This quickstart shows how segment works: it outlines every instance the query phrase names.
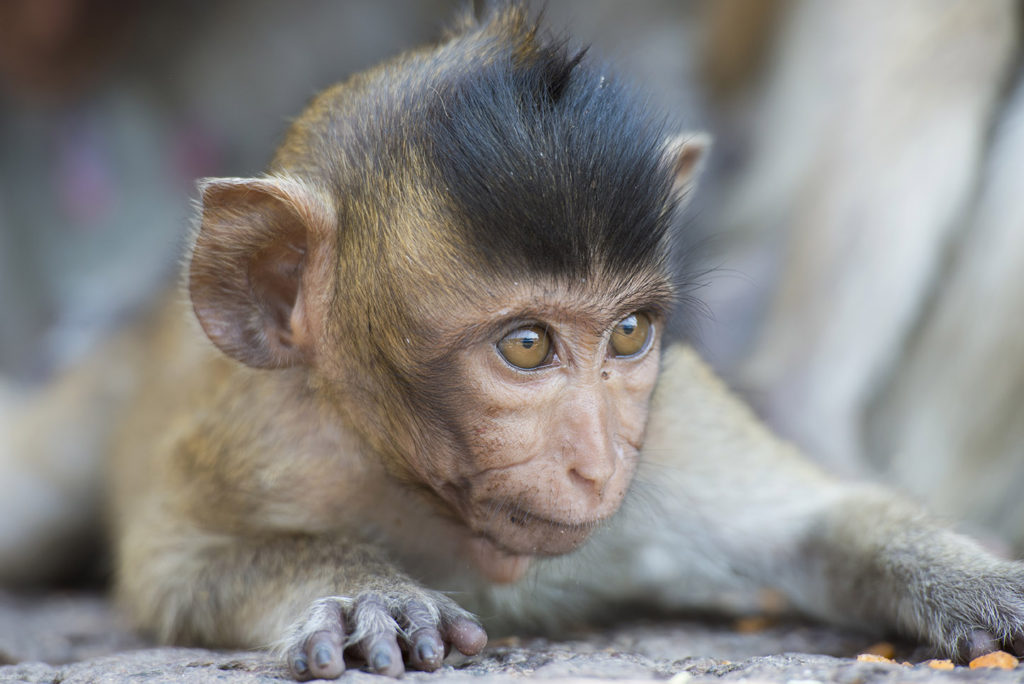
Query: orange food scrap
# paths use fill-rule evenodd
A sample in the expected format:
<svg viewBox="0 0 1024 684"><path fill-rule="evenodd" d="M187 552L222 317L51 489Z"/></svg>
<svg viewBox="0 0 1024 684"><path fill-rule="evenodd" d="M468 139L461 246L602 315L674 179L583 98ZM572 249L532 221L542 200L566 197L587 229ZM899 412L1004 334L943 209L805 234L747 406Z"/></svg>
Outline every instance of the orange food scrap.
<svg viewBox="0 0 1024 684"><path fill-rule="evenodd" d="M895 658L895 647L889 642L882 641L874 644L865 649L864 653L876 655L889 659Z"/></svg>
<svg viewBox="0 0 1024 684"><path fill-rule="evenodd" d="M494 647L519 647L521 644L521 638L516 636L508 636L489 641L487 645Z"/></svg>
<svg viewBox="0 0 1024 684"><path fill-rule="evenodd" d="M1003 651L995 651L971 660L969 664L971 669L987 668L1008 669L1013 669L1017 667L1019 663L1018 659L1012 655Z"/></svg>
<svg viewBox="0 0 1024 684"><path fill-rule="evenodd" d="M886 663L893 664L898 664L893 659L871 653L862 653L857 656L857 661L862 662Z"/></svg>
<svg viewBox="0 0 1024 684"><path fill-rule="evenodd" d="M925 662L925 664L932 669L941 670L953 670L955 667L951 660L932 659Z"/></svg>
<svg viewBox="0 0 1024 684"><path fill-rule="evenodd" d="M771 626L773 621L769 618L765 616L749 616L736 619L734 623L734 630L740 633L747 634L761 632L767 629Z"/></svg>

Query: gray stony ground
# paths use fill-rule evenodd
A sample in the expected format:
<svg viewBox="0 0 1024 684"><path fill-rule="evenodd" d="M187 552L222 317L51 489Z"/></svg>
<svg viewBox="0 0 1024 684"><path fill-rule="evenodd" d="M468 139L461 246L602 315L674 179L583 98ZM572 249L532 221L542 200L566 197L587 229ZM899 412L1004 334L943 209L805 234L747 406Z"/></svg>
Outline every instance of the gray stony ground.
<svg viewBox="0 0 1024 684"><path fill-rule="evenodd" d="M437 674L407 673L405 681L504 683L530 678L551 682L640 681L708 682L721 681L869 684L895 682L1024 682L1024 665L1013 671L984 671L961 668L942 673L923 666L858 662L852 657L870 646L870 638L806 624L780 624L750 632L738 632L732 624L691 621L633 623L556 642L542 639L504 639L491 644L480 656L446 664ZM96 596L11 597L0 594L0 681L73 684L88 682L213 682L261 684L286 680L284 671L274 659L261 653L151 647L122 626L106 601ZM380 683L381 679L360 671L349 671L343 681ZM897 655L915 658L912 649Z"/></svg>

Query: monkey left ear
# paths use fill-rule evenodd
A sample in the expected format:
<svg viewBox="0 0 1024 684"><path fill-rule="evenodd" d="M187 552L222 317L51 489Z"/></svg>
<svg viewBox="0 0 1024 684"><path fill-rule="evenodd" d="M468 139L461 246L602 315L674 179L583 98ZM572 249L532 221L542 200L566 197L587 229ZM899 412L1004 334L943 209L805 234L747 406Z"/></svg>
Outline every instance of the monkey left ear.
<svg viewBox="0 0 1024 684"><path fill-rule="evenodd" d="M684 200L695 187L697 178L702 170L708 152L713 141L709 134L702 132L688 132L669 137L666 141L664 147L664 153L667 164L674 174L673 192L677 199Z"/></svg>
<svg viewBox="0 0 1024 684"><path fill-rule="evenodd" d="M286 177L206 179L200 183L202 210L200 226L192 251L188 276L189 292L195 314L208 337L222 352L248 365L261 368L280 368L303 362L311 350L311 322L303 294L303 277L314 248L326 241L321 239L334 224L334 214L321 194L301 180Z"/></svg>

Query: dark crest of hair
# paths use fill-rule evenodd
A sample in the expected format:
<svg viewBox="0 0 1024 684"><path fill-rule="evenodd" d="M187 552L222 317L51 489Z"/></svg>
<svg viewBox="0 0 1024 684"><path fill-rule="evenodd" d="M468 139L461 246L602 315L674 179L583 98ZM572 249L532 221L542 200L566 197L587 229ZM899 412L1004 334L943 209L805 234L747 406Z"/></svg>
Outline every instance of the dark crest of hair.
<svg viewBox="0 0 1024 684"><path fill-rule="evenodd" d="M649 116L634 94L584 57L586 49L570 50L565 39L544 34L522 6L503 2L478 20L466 16L430 59L428 83L405 102L417 111L415 136L431 172L427 178L446 205L452 227L462 233L462 241L495 270L582 278L597 270L623 277L665 268L672 211L671 176L663 158L664 121Z"/></svg>

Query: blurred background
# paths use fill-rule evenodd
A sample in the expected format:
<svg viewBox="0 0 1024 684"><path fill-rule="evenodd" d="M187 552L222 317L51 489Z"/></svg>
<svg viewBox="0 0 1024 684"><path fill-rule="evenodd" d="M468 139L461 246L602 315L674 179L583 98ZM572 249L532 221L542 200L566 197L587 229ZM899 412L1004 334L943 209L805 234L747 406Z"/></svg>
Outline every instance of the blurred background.
<svg viewBox="0 0 1024 684"><path fill-rule="evenodd" d="M1013 0L691 0L550 0L545 24L592 46L590 59L607 60L650 93L652 106L667 110L682 128L711 130L717 140L688 227L712 235L705 250L709 272L697 293L709 310L694 343L776 429L843 475L878 478L902 488L1008 553L1024 554L1024 73L1021 68L1021 2ZM399 51L436 38L462 3L454 0L199 0L165 3L136 0L5 0L0 3L0 398L17 401L68 368L174 281L189 224L197 177L258 175L290 120L318 90Z"/></svg>

